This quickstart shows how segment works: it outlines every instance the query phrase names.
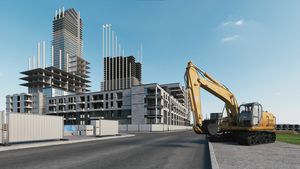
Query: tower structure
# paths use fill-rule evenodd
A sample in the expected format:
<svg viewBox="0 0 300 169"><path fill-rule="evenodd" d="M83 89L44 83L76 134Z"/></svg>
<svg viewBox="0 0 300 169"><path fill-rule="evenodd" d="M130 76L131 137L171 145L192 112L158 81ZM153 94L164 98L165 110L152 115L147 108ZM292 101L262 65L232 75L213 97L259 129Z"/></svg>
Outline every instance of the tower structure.
<svg viewBox="0 0 300 169"><path fill-rule="evenodd" d="M82 38L83 38L82 34L82 30L83 26L81 17L80 16L80 12L78 12L73 8L65 10L64 9L56 11L53 22L53 39L52 43L53 47L52 53L53 61L52 66L63 70L69 72L74 72L82 74L85 74L89 72L82 71L82 67L89 68L86 67L89 63L83 60L82 51L83 43Z"/></svg>
<svg viewBox="0 0 300 169"><path fill-rule="evenodd" d="M143 55L137 57L139 57L138 61L136 61L134 56L129 55L125 56L124 48L121 48L121 44L118 38L116 32L112 28L112 24L103 24L102 27L102 53L103 73L103 80L101 83L101 90L103 91L120 90L125 89L129 89L133 86L142 84L142 64L140 58ZM141 52L142 54L142 47Z"/></svg>

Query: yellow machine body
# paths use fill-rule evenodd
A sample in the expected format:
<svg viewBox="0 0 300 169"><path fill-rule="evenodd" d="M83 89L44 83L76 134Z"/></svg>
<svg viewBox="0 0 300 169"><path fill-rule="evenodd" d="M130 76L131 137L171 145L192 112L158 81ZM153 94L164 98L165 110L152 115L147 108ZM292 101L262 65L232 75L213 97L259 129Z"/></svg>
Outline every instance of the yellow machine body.
<svg viewBox="0 0 300 169"><path fill-rule="evenodd" d="M264 111L261 105L256 102L239 105L234 95L230 90L207 73L195 66L192 62L188 62L185 74L185 80L188 93L190 101L191 110L194 116L194 131L199 134L203 133L203 119L201 107L200 88L201 88L207 91L224 102L225 104L224 110L226 110L227 117L222 118L222 120L218 123L218 127L219 131L225 133L229 133L238 139L239 143L249 145L263 143L274 142L276 138L275 132L276 118L272 113Z"/></svg>

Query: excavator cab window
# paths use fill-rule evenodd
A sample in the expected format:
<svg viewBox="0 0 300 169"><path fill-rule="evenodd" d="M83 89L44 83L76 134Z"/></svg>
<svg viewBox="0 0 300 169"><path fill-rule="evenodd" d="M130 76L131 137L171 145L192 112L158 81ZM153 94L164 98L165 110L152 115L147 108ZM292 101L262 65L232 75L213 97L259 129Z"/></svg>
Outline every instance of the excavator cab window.
<svg viewBox="0 0 300 169"><path fill-rule="evenodd" d="M245 105L241 105L239 109L240 113L239 118L239 122L240 126L248 127L251 126L252 118L252 106Z"/></svg>
<svg viewBox="0 0 300 169"><path fill-rule="evenodd" d="M259 104L254 104L253 107L253 111L252 115L253 113L252 124L254 125L258 125L261 119L262 111L262 106Z"/></svg>
<svg viewBox="0 0 300 169"><path fill-rule="evenodd" d="M246 127L255 126L259 124L261 118L262 112L262 106L260 104L256 104L252 103L253 104L245 104L241 105L239 109L240 113L239 118L239 124Z"/></svg>

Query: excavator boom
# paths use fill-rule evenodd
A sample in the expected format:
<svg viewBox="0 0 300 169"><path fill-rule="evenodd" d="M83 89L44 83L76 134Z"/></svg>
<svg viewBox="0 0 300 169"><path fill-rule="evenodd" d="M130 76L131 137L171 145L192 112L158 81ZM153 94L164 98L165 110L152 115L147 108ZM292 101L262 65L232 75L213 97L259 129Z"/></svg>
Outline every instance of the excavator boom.
<svg viewBox="0 0 300 169"><path fill-rule="evenodd" d="M204 89L213 95L225 102L227 112L227 116L230 117L234 118L238 113L238 104L236 100L234 95L222 84L213 78L208 74L197 67L191 62L188 62L185 75L186 86L188 90L191 105L191 109L194 115L194 131L196 127L196 133L199 133L198 130L202 133L201 129L203 118L201 108L200 88Z"/></svg>

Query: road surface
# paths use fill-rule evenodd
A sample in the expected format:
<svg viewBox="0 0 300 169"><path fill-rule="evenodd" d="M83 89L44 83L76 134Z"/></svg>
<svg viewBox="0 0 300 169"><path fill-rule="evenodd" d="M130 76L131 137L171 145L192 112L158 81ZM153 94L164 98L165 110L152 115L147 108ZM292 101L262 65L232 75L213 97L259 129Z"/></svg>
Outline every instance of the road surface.
<svg viewBox="0 0 300 169"><path fill-rule="evenodd" d="M197 135L190 131L183 132L138 134L134 137L132 137L110 140L81 143L25 149L0 152L0 169L13 169L17 168L28 169L56 169L60 168L69 169L85 169L142 169L199 169L206 169L211 168L207 142L206 143L204 135Z"/></svg>

